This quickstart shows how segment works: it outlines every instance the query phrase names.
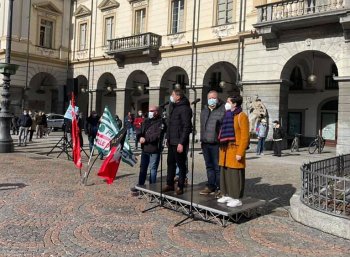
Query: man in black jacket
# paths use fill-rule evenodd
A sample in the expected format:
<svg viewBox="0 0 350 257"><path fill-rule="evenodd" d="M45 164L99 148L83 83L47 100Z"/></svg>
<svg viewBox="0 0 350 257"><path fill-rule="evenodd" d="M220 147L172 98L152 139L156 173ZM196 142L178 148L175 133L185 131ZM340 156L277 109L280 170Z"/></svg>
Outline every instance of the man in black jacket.
<svg viewBox="0 0 350 257"><path fill-rule="evenodd" d="M179 195L183 194L183 189L186 176L187 169L186 165L187 155L187 150L189 143L189 136L192 131L192 124L191 120L192 116L192 109L190 108L190 104L188 100L184 95L184 92L180 89L174 89L170 98L171 103L169 109L168 124L166 137L167 139L168 150L167 167L168 165L167 174L167 185L163 188L163 192L174 191L174 179L176 171L176 164L179 168L179 175L178 186L176 190L176 194Z"/></svg>
<svg viewBox="0 0 350 257"><path fill-rule="evenodd" d="M165 131L165 125L159 111L159 107L155 106L149 106L148 118L144 120L141 126L141 130L139 136L140 137L139 141L141 145L142 152L141 155L141 161L139 178L138 185L143 185L145 184L148 168L150 168L150 176L149 180L150 184L156 183L157 171L160 159L160 155L163 149L162 144ZM135 192L137 191L134 187L130 190Z"/></svg>
<svg viewBox="0 0 350 257"><path fill-rule="evenodd" d="M18 120L19 132L19 137L18 146L20 146L23 144L25 147L27 144L27 137L29 129L30 128L32 124L32 120L27 111L28 110L24 110L22 115L20 116Z"/></svg>
<svg viewBox="0 0 350 257"><path fill-rule="evenodd" d="M204 190L200 191L200 195L208 195L213 193L220 188L220 169L218 164L219 158L219 142L218 137L223 118L225 114L225 110L224 105L218 98L218 93L215 91L210 91L207 96L208 100L208 105L204 107L201 113L200 119L201 127L201 131L200 135L201 145L206 166L208 182Z"/></svg>

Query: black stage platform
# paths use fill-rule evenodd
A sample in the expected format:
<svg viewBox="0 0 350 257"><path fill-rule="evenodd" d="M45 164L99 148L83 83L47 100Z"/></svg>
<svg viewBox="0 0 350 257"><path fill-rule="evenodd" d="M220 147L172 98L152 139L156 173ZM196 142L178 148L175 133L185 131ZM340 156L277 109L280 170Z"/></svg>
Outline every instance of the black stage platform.
<svg viewBox="0 0 350 257"><path fill-rule="evenodd" d="M193 190L193 205L192 212L195 216L197 218L207 221L215 222L223 226L226 226L228 221L238 222L243 216L248 218L258 213L259 209L265 204L265 200L262 200L248 197L242 199L243 206L232 208L225 206L227 205L218 203L214 195L200 195L199 192L204 186L194 185ZM184 191L184 195L177 195L173 192L162 193L163 202L162 200L162 206L174 210L182 212L189 215L189 211L191 202L191 191L189 185ZM149 200L150 202L161 205L160 188L160 182L154 184L134 187L139 190L141 196Z"/></svg>

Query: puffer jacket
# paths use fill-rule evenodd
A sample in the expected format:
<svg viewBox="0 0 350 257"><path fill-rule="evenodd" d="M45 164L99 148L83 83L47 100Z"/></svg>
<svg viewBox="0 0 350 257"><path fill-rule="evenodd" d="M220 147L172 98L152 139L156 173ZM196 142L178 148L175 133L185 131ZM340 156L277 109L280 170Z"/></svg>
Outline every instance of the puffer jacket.
<svg viewBox="0 0 350 257"><path fill-rule="evenodd" d="M192 124L191 120L192 116L192 109L190 108L190 104L187 98L183 97L178 103L171 103L169 109L167 132L166 137L169 145L179 145L177 144L188 145L189 143L189 136L192 131Z"/></svg>
<svg viewBox="0 0 350 257"><path fill-rule="evenodd" d="M206 143L213 144L219 143L218 137L223 118L225 114L225 110L223 102L219 102L214 110L210 110L208 106L205 106L201 113L200 118L201 127L200 128L200 140L202 143Z"/></svg>

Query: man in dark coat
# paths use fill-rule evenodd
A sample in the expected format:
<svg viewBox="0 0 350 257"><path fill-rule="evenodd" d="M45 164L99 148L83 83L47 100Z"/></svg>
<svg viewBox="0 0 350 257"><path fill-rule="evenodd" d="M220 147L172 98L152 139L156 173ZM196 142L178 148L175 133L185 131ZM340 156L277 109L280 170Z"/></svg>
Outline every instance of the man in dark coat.
<svg viewBox="0 0 350 257"><path fill-rule="evenodd" d="M168 148L167 168L167 185L163 188L163 192L174 191L174 179L176 172L176 164L179 168L179 175L178 186L176 189L176 194L179 195L183 194L183 189L186 176L187 169L186 165L187 157L187 149L189 145L189 136L192 131L192 124L191 120L192 116L192 109L190 108L190 104L184 93L181 89L174 89L170 98L171 103L169 109L168 123L166 136Z"/></svg>
<svg viewBox="0 0 350 257"><path fill-rule="evenodd" d="M24 110L22 115L20 116L18 120L19 132L19 137L18 146L24 145L25 147L27 144L27 137L29 129L30 128L32 124L32 120L27 111L28 110Z"/></svg>
<svg viewBox="0 0 350 257"><path fill-rule="evenodd" d="M273 121L273 144L274 156L281 157L282 143L284 136L284 132L278 120L274 120L276 121Z"/></svg>
<svg viewBox="0 0 350 257"><path fill-rule="evenodd" d="M200 195L208 195L213 193L220 188L220 169L218 164L219 158L219 142L218 138L220 129L225 112L224 104L219 100L217 91L210 91L207 96L208 100L208 105L204 107L201 113L200 119L201 127L200 140L204 158L206 166L208 182L204 190L200 191Z"/></svg>
<svg viewBox="0 0 350 257"><path fill-rule="evenodd" d="M100 121L100 117L97 113L97 112L93 110L90 115L86 120L85 125L85 133L88 137L90 153L92 151L94 144L95 139L97 135L99 125Z"/></svg>
<svg viewBox="0 0 350 257"><path fill-rule="evenodd" d="M139 178L138 185L143 185L145 184L148 168L150 169L150 176L149 183L151 184L156 183L157 171L160 159L160 155L163 149L162 143L166 127L162 118L159 111L159 107L155 106L149 106L148 118L144 120L141 126L139 143L140 141L142 151L141 156L141 161ZM134 187L130 190L135 192L137 191Z"/></svg>

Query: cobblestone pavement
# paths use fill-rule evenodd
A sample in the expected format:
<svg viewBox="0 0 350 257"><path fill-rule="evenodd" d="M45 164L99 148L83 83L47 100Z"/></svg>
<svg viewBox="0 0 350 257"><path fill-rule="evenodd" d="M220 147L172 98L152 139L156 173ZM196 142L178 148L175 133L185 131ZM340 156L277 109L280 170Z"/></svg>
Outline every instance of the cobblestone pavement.
<svg viewBox="0 0 350 257"><path fill-rule="evenodd" d="M317 159L335 155L331 148L321 155L309 155L304 151L291 155L285 154L282 158L273 157L270 152L263 156L257 156L253 153L248 153L247 183L246 194L268 200L268 214L230 225L225 228L217 225L200 221L190 221L178 227L174 227L175 223L183 219L183 215L170 210L158 208L145 213L140 212L149 206L145 200L130 196L129 188L137 181L138 169L124 165L121 166L115 183L109 186L96 176L99 159L89 179L88 186L80 186L79 181L80 177L79 172L63 154L58 158L59 149L55 149L53 154L45 155L60 138L60 132L47 138L37 140L26 147L16 148L14 153L0 155L1 178L0 183L0 256L350 256L350 241L339 238L302 225L289 218L289 197L299 189L300 164L310 158ZM203 157L196 150L195 159L195 183L206 181Z"/></svg>

